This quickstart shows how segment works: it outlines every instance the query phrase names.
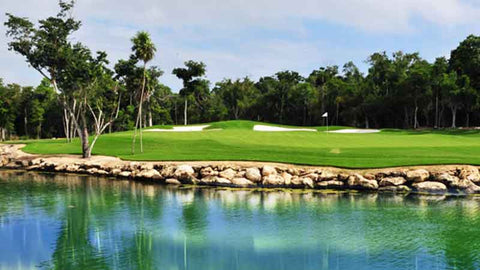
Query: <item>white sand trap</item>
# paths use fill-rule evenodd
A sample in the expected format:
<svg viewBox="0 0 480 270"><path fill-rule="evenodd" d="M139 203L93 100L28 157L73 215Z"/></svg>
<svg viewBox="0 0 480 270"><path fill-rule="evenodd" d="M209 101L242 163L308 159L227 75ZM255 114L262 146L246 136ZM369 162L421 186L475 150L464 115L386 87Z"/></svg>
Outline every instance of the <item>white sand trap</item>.
<svg viewBox="0 0 480 270"><path fill-rule="evenodd" d="M340 129L342 130L329 131L329 133L364 133L362 134L369 133L376 133L380 132L380 130L374 129Z"/></svg>
<svg viewBox="0 0 480 270"><path fill-rule="evenodd" d="M187 132L204 131L202 130L210 125L204 125L202 126L176 126L171 129L148 129L144 131L155 132Z"/></svg>
<svg viewBox="0 0 480 270"><path fill-rule="evenodd" d="M261 125L255 125L253 129L255 131L265 131L276 132L295 131L312 131L314 132L318 130L314 129L298 128L288 128L271 126Z"/></svg>

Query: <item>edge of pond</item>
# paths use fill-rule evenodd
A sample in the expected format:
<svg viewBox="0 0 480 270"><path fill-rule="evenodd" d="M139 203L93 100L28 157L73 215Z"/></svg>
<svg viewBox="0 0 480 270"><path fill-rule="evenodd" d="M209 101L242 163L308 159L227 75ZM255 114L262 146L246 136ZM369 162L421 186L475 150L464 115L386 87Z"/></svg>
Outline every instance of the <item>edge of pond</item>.
<svg viewBox="0 0 480 270"><path fill-rule="evenodd" d="M33 171L83 174L121 179L128 179L183 187L194 186L200 186L224 188L269 190L267 189L312 190L339 192L376 192L409 193L443 195L459 195L480 194L480 172L478 166L466 165L447 165L415 166L369 169L350 169L321 166L306 166L267 162L239 161L147 161L143 162L122 160L116 157L102 156L95 156L85 159L75 155L37 155L25 153L20 149L26 145L18 144L0 144L0 168Z"/></svg>

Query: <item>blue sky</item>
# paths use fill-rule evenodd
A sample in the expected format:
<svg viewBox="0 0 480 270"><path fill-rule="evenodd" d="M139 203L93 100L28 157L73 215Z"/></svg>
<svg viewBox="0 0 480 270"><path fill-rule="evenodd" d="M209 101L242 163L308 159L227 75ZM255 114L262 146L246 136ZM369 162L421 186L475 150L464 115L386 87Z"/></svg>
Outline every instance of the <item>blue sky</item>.
<svg viewBox="0 0 480 270"><path fill-rule="evenodd" d="M119 59L128 57L130 53L130 38L139 30L146 30L150 32L158 50L157 55L150 65L158 65L165 73L161 80L176 92L181 86L181 82L171 75L171 70L190 59L204 62L207 66L207 77L213 84L225 78L239 78L247 76L256 79L283 70L295 70L306 76L314 69L327 65L341 65L351 60L365 72L368 68L365 61L370 54L384 50L390 53L400 50L407 52L420 52L421 56L430 61L440 56L448 56L451 50L469 34L480 35L480 1L466 0L305 0L290 1L282 0L233 1L229 0L178 0L174 1L160 0L80 0L73 14L83 22L82 28L74 35L74 40L83 42L94 50L105 50L109 55L110 61L114 63ZM16 82L26 85L37 85L41 77L24 62L23 58L7 50L7 38L2 34L0 38L0 76L7 83ZM53 0L0 0L3 11L31 18L36 20L57 12L57 2ZM4 22L5 18L2 12L0 17ZM2 24L0 31L6 32Z"/></svg>

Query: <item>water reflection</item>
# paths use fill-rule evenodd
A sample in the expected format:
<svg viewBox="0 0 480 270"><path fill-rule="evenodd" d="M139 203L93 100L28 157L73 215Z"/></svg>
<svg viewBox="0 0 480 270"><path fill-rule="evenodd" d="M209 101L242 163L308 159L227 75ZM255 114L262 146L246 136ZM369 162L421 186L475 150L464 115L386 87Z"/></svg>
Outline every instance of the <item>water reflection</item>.
<svg viewBox="0 0 480 270"><path fill-rule="evenodd" d="M24 269L28 268L59 269L320 269L480 269L480 201L478 197L453 197L380 194L300 192L216 189L208 188L173 188L126 181L100 179L82 176L0 171L0 269Z"/></svg>

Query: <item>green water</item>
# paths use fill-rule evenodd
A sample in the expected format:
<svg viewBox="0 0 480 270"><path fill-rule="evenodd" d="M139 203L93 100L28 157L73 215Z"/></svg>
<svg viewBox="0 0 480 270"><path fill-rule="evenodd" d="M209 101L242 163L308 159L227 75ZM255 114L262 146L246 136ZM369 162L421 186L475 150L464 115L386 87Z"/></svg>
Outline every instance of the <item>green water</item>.
<svg viewBox="0 0 480 270"><path fill-rule="evenodd" d="M308 193L274 191L265 192L238 190L175 188L124 181L100 179L89 177L0 171L0 269L259 269L480 269L480 197L413 196L348 193Z"/></svg>

